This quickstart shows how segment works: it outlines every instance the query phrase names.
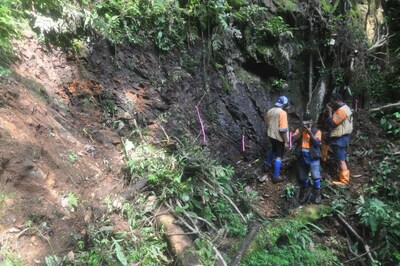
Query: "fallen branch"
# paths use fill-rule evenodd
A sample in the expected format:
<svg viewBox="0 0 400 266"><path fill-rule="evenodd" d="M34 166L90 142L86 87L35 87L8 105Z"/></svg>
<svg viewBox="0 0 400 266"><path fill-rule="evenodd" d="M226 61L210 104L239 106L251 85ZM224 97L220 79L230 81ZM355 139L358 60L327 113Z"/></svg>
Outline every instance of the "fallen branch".
<svg viewBox="0 0 400 266"><path fill-rule="evenodd" d="M369 245L365 243L365 241L351 226L341 215L337 215L338 220L343 223L346 227L357 239L359 241L364 245L364 248L368 255L369 261L370 259L371 264L373 264L375 260L372 256L371 251Z"/></svg>
<svg viewBox="0 0 400 266"><path fill-rule="evenodd" d="M34 227L30 227L26 228L19 233L16 238L17 244L18 247L18 241L20 237L24 235L27 231L33 231L37 232L39 236L45 240L48 244L51 250L53 251L53 248L48 237L44 236L42 232L38 228Z"/></svg>
<svg viewBox="0 0 400 266"><path fill-rule="evenodd" d="M229 197L220 190L218 191L220 195L221 195L228 200L228 201L240 216L243 220L246 225L247 223L247 222L245 218L238 208L230 198L231 197ZM203 179L201 179L203 183L204 183L210 188L214 190L216 189L213 186Z"/></svg>
<svg viewBox="0 0 400 266"><path fill-rule="evenodd" d="M356 257L360 255L352 250L352 246L351 239L347 230L345 230L346 235L347 237L346 241L348 246L348 248L351 254L352 253L355 257L356 255Z"/></svg>
<svg viewBox="0 0 400 266"><path fill-rule="evenodd" d="M227 264L224 259L220 252L218 250L214 245L213 248L213 249L217 256L220 260L223 266L227 266Z"/></svg>
<svg viewBox="0 0 400 266"><path fill-rule="evenodd" d="M79 188L79 186L74 180L72 177L73 176L68 175L68 176L74 185L78 188Z"/></svg>
<svg viewBox="0 0 400 266"><path fill-rule="evenodd" d="M167 237L179 235L192 235L196 234L197 236L198 232L187 232L185 233L177 233L169 234L165 233L164 235Z"/></svg>
<svg viewBox="0 0 400 266"><path fill-rule="evenodd" d="M247 235L242 244L239 250L235 255L233 260L230 265L230 266L234 266L238 265L242 257L245 253L249 246L252 240L259 229L261 225L260 223L256 222L255 222L252 227L250 231Z"/></svg>
<svg viewBox="0 0 400 266"><path fill-rule="evenodd" d="M394 103L379 107L371 109L370 110L369 112L371 113L374 112L382 111L388 109L390 109L398 107L400 108L400 102L396 102L398 103Z"/></svg>
<svg viewBox="0 0 400 266"><path fill-rule="evenodd" d="M357 256L353 258L343 262L343 264L347 265L346 264L346 263L356 260L368 254L368 252L365 252L365 253L358 255ZM377 247L373 248L370 252L372 252L379 248L381 245L380 245ZM354 253L353 251L352 253Z"/></svg>
<svg viewBox="0 0 400 266"><path fill-rule="evenodd" d="M183 211L183 215L191 222L192 226L192 228L194 228L193 232L194 230L196 232L200 232L200 231L197 226L193 219L192 218L187 212ZM182 206L178 200L176 200L176 204L183 209Z"/></svg>

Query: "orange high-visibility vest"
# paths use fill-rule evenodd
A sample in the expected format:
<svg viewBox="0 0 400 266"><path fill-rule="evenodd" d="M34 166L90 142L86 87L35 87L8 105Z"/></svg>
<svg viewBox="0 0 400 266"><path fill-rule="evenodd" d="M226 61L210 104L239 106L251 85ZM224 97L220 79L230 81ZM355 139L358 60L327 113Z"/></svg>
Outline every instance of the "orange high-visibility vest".
<svg viewBox="0 0 400 266"><path fill-rule="evenodd" d="M302 141L301 145L302 149L309 149L310 147L310 135L305 131L303 131L302 134ZM320 130L317 130L314 134L315 137L320 141L321 141L321 135L322 135ZM299 134L299 129L296 129L295 133L292 135L295 136L298 134Z"/></svg>

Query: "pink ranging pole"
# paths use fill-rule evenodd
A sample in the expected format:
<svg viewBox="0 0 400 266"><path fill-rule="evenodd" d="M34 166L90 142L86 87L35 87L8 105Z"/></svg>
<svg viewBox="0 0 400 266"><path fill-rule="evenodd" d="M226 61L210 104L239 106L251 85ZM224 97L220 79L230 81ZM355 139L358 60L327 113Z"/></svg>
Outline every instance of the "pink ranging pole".
<svg viewBox="0 0 400 266"><path fill-rule="evenodd" d="M243 132L242 135L242 151L245 152L245 137Z"/></svg>
<svg viewBox="0 0 400 266"><path fill-rule="evenodd" d="M196 110L198 118L200 123L203 136L203 142L206 143L206 138L204 125L200 115L199 109L197 105L196 106Z"/></svg>

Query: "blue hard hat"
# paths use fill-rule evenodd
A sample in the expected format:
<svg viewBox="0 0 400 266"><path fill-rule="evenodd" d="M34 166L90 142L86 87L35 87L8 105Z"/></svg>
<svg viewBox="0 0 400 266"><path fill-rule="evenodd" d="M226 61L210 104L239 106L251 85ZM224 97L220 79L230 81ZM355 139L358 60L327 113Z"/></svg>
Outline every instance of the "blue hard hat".
<svg viewBox="0 0 400 266"><path fill-rule="evenodd" d="M279 107L283 107L281 106L288 104L288 100L287 97L283 96L280 96L277 100L275 104L275 106Z"/></svg>

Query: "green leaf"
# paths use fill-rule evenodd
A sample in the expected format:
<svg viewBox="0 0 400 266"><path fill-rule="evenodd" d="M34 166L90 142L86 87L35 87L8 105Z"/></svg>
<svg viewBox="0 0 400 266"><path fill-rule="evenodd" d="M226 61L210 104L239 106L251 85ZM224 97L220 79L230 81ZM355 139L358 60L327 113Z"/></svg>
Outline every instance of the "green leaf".
<svg viewBox="0 0 400 266"><path fill-rule="evenodd" d="M155 182L159 179L158 178L157 176L153 174L149 174L148 177L147 176L149 182Z"/></svg>
<svg viewBox="0 0 400 266"><path fill-rule="evenodd" d="M124 266L127 265L128 265L127 259L121 247L118 243L118 242L115 241L114 243L115 245L115 251L118 259Z"/></svg>

